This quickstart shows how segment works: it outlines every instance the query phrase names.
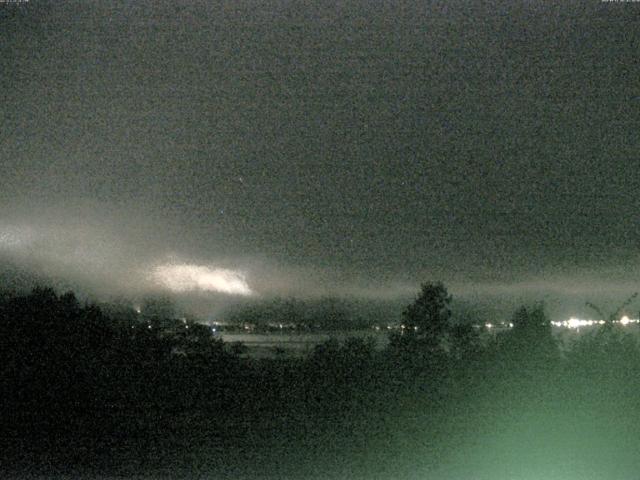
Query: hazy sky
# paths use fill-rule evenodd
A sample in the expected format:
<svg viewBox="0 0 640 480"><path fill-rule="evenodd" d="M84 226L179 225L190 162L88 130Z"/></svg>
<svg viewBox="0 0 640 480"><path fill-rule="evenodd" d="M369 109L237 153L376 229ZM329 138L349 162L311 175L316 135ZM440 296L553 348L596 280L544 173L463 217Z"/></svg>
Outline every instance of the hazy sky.
<svg viewBox="0 0 640 480"><path fill-rule="evenodd" d="M31 1L0 4L0 250L46 267L128 289L152 280L159 265L189 265L232 280L255 293L341 292L380 296L412 291L421 280L440 279L461 290L470 288L509 292L530 288L574 292L634 289L639 284L640 138L640 4L581 1L410 1L406 2L212 1L143 0L116 2Z"/></svg>

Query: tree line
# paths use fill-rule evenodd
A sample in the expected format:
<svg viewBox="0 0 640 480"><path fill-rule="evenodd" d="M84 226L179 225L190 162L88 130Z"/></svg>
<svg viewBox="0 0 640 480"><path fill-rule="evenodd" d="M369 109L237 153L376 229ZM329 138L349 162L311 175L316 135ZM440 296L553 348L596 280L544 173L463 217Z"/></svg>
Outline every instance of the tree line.
<svg viewBox="0 0 640 480"><path fill-rule="evenodd" d="M209 327L186 319L170 319L137 315L127 310L106 312L95 305L81 304L72 292L60 295L50 288L39 288L26 295L5 295L0 298L0 388L4 415L0 435L4 454L12 460L7 465L31 464L34 458L47 458L46 465L95 467L95 458L104 469L136 460L154 466L163 460L149 455L151 445L169 459L187 445L193 446L202 437L227 453L257 435L270 448L289 436L303 436L311 424L313 431L340 431L347 439L346 420L365 418L385 422L394 415L390 406L412 405L424 415L435 415L471 402L468 392L476 392L474 399L493 399L495 392L555 388L560 391L568 385L612 385L616 388L638 387L635 373L640 365L640 352L635 337L610 324L575 340L570 346L560 344L541 305L525 306L513 313L512 328L488 341L481 341L479 330L470 324L454 325L451 321L451 296L442 283L424 283L416 297L402 312L403 330L392 332L388 349L379 352L367 338L328 341L316 346L307 358L295 359L280 355L272 359L253 360L215 337ZM126 442L134 453L126 462L115 454L112 446ZM83 448L67 448L75 442Z"/></svg>

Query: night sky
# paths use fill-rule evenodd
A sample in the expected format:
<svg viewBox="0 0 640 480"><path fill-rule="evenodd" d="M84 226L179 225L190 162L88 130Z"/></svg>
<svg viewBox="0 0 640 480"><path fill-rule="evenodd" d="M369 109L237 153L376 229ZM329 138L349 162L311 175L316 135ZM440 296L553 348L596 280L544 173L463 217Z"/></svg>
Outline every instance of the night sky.
<svg viewBox="0 0 640 480"><path fill-rule="evenodd" d="M3 258L102 289L127 292L171 287L157 269L189 265L185 287L220 297L229 282L239 285L234 295L290 295L345 294L385 298L412 293L423 280L443 280L455 294L538 294L624 297L640 285L639 211L640 93L640 4L588 1L410 1L406 2L208 1L45 2L0 3L0 252ZM210 276L198 284L197 273Z"/></svg>

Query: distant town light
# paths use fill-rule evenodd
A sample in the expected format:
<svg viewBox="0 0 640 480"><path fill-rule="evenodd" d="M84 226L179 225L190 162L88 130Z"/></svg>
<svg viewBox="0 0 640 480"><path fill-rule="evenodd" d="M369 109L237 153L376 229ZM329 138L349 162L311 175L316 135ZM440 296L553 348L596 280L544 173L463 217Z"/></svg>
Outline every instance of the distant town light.
<svg viewBox="0 0 640 480"><path fill-rule="evenodd" d="M578 328L582 326L586 326L589 325L589 321L576 318L571 318L566 322L568 328Z"/></svg>
<svg viewBox="0 0 640 480"><path fill-rule="evenodd" d="M603 320L581 319L576 317L572 317L562 321L551 321L550 323L552 326L560 328L575 329L606 324L607 322ZM626 314L618 320L615 320L610 323L619 324L623 326L627 326L631 324L640 324L640 319L629 318ZM499 329L504 327L513 328L515 324L511 323L500 323L496 324L492 323L485 323L484 326L487 329ZM473 328L481 328L483 324L474 324Z"/></svg>
<svg viewBox="0 0 640 480"><path fill-rule="evenodd" d="M579 319L581 318L571 317L570 319L563 321L552 321L551 324L556 327L562 327L572 329L578 329L582 327L585 327L597 325L602 325L606 324L606 320ZM618 323L623 326L626 326L630 324L636 324L640 322L640 319L632 319L625 315L619 319L621 320L615 320L611 323Z"/></svg>

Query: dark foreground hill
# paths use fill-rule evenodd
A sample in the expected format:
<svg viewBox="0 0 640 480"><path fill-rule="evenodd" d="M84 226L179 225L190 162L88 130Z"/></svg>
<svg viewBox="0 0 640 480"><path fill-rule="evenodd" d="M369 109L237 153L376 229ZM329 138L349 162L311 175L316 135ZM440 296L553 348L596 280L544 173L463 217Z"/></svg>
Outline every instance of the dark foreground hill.
<svg viewBox="0 0 640 480"><path fill-rule="evenodd" d="M376 352L363 340L324 343L307 359L252 360L236 354L201 328L197 334L161 331L137 317L109 317L96 307L80 305L72 294L60 295L43 288L28 295L4 297L0 304L0 359L2 418L0 433L3 478L134 478L325 479L369 478L392 479L429 478L437 479L634 478L640 464L636 446L640 443L640 354L634 340L609 328L579 341L564 357L556 347L530 331L501 338L485 348L474 343L472 335L449 350L429 349L417 340L392 341L388 351Z"/></svg>

